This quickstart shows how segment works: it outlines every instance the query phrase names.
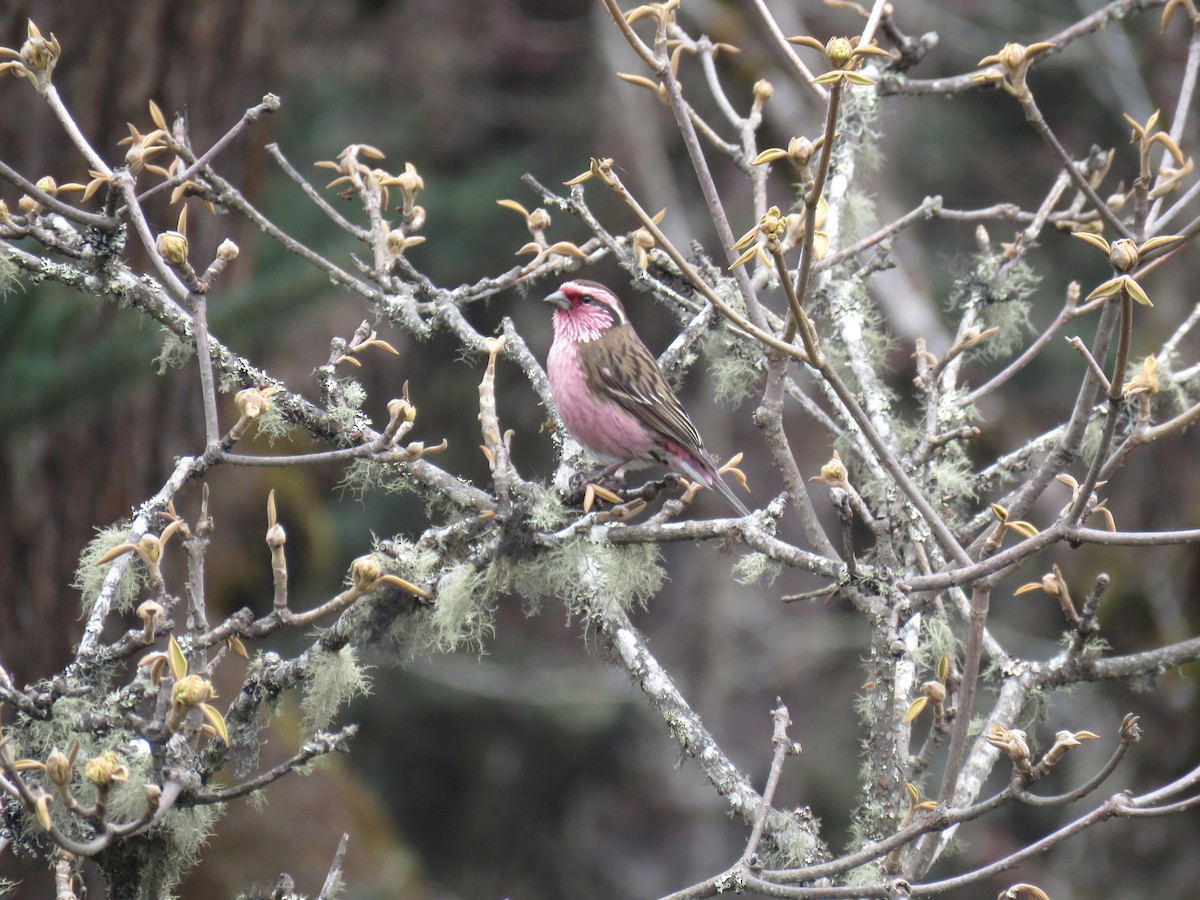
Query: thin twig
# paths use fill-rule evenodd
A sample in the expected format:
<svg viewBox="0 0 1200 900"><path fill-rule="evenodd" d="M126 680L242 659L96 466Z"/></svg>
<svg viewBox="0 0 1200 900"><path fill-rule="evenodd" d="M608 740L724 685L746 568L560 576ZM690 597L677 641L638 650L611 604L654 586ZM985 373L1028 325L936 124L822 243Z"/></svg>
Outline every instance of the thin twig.
<svg viewBox="0 0 1200 900"><path fill-rule="evenodd" d="M204 168L240 134L248 125L256 123L265 115L275 112L281 107L280 99L273 94L266 94L260 103L247 109L237 123L232 127L202 155L177 174L139 194L137 200L141 202L162 191L173 188L187 181L197 172Z"/></svg>
<svg viewBox="0 0 1200 900"><path fill-rule="evenodd" d="M757 854L768 812L771 808L778 783L782 773L783 763L787 755L799 753L799 745L792 742L788 736L787 729L791 723L786 706L778 700L776 707L772 712L773 726L772 742L774 749L767 781L761 799L759 810L755 817L751 833L742 855L743 863L749 864Z"/></svg>

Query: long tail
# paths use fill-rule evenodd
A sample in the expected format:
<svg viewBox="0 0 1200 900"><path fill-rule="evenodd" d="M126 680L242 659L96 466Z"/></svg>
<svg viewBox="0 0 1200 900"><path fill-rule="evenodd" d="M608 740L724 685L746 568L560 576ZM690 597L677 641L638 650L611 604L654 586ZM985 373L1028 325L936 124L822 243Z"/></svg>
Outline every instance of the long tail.
<svg viewBox="0 0 1200 900"><path fill-rule="evenodd" d="M671 454L671 466L677 471L681 471L693 480L701 482L721 494L741 516L748 516L752 513L735 494L732 489L722 478L715 460L700 446L698 455L689 451L681 452L676 448Z"/></svg>
<svg viewBox="0 0 1200 900"><path fill-rule="evenodd" d="M752 513L735 494L732 489L722 478L719 474L714 474L711 486L719 493L738 511L741 516L748 516Z"/></svg>

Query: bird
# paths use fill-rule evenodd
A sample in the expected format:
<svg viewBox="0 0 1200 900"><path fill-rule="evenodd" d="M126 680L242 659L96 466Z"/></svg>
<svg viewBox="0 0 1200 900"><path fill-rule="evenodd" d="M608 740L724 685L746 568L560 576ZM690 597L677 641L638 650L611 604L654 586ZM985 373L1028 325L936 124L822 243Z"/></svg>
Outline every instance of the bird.
<svg viewBox="0 0 1200 900"><path fill-rule="evenodd" d="M606 476L624 468L637 468L660 464L718 491L743 517L751 513L721 477L716 463L651 352L636 334L615 292L598 282L571 279L543 299L556 308L552 315L554 337L547 359L547 373L552 394L564 425L572 437L607 467Z"/></svg>

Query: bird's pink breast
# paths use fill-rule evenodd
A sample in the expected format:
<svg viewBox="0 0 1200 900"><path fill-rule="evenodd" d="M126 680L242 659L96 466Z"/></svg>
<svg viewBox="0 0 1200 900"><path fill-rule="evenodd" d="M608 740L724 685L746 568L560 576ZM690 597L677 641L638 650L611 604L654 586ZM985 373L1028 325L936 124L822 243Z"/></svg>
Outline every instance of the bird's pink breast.
<svg viewBox="0 0 1200 900"><path fill-rule="evenodd" d="M554 399L564 423L573 436L604 464L643 459L654 449L654 444L645 427L630 413L611 401L594 393L587 382L585 373L579 362L576 342L562 339L554 341L547 359L547 371Z"/></svg>

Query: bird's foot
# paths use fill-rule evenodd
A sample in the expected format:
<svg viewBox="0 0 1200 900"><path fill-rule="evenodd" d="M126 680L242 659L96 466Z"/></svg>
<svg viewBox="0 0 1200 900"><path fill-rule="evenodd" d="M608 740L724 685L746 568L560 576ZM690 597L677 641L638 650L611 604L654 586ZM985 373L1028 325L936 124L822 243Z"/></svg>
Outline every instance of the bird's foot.
<svg viewBox="0 0 1200 900"><path fill-rule="evenodd" d="M669 475L662 478L649 481L635 488L621 489L619 493L612 488L620 488L623 480L621 473L606 469L597 471L575 473L568 481L568 494L565 498L569 504L581 506L585 513L598 509L604 511L604 517L612 516L622 520L637 515L652 501L665 491L678 485L677 478Z"/></svg>
<svg viewBox="0 0 1200 900"><path fill-rule="evenodd" d="M603 473L591 472L580 472L571 476L568 482L568 493L565 499L572 505L583 505L586 512L598 501L612 505L622 504L626 500L612 488L621 486L619 480L603 477Z"/></svg>
<svg viewBox="0 0 1200 900"><path fill-rule="evenodd" d="M640 499L651 502L666 490L678 487L679 482L675 475L668 475L661 478L648 481L637 488L630 488L623 492L627 500Z"/></svg>
<svg viewBox="0 0 1200 900"><path fill-rule="evenodd" d="M608 468L574 473L569 479L568 484L570 495L568 499L572 502L580 502L586 489L590 485L615 493L623 485L623 475L620 471Z"/></svg>

